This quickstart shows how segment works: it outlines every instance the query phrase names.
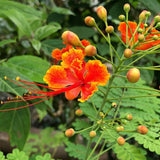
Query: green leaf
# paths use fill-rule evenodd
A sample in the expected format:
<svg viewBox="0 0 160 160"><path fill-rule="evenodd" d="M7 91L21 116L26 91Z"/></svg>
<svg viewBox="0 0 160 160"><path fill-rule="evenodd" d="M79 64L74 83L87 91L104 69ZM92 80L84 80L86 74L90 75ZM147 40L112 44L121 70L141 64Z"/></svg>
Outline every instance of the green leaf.
<svg viewBox="0 0 160 160"><path fill-rule="evenodd" d="M145 80L148 84L151 84L153 81L154 75L154 71L150 70L141 70L141 78ZM151 64L153 63L149 62L145 64L144 67L151 66L153 65Z"/></svg>
<svg viewBox="0 0 160 160"><path fill-rule="evenodd" d="M27 139L30 129L30 115L29 108L23 108L18 110L8 111L0 112L0 120L1 118L0 125L0 131L3 131L8 133L10 138L11 145L14 146L16 145L20 150L22 150ZM22 106L24 106L27 104L24 102L21 102L17 103L9 103L5 104L0 108L1 110L15 108Z"/></svg>
<svg viewBox="0 0 160 160"><path fill-rule="evenodd" d="M37 152L37 147L35 146L39 146L41 154L43 154L49 150L51 148L56 148L60 146L64 146L64 143L67 139L64 134L63 132L58 131L54 132L54 135L53 132L53 128L48 128L50 127L46 128L42 130L41 131L39 135L35 134L30 134L28 140L28 141L25 145L23 150L29 155L34 151L35 152ZM46 145L47 143L47 147Z"/></svg>
<svg viewBox="0 0 160 160"><path fill-rule="evenodd" d="M16 43L16 40L10 39L8 40L4 40L0 42L0 47L2 47L4 45L11 43Z"/></svg>
<svg viewBox="0 0 160 160"><path fill-rule="evenodd" d="M40 40L41 40L56 32L60 29L61 29L61 26L57 23L53 23L55 24L51 24L44 26L43 26L39 28L35 31L35 39Z"/></svg>
<svg viewBox="0 0 160 160"><path fill-rule="evenodd" d="M25 160L29 160L28 156L26 156L25 152L21 151L17 150L19 149L14 149L12 153L7 154L7 156L8 160L23 160L21 159Z"/></svg>
<svg viewBox="0 0 160 160"><path fill-rule="evenodd" d="M31 18L35 17L39 17L40 19L41 15L41 12L37 10L32 7L31 7L28 5L22 4L24 3L19 3L14 1L4 0L0 0L0 10L7 10L14 9L21 13L21 14L25 15L25 17Z"/></svg>
<svg viewBox="0 0 160 160"><path fill-rule="evenodd" d="M53 49L59 48L60 49L66 46L64 45L62 40L58 39L48 39L43 41L42 40L42 45L41 49L48 55L51 56L51 51L52 53Z"/></svg>
<svg viewBox="0 0 160 160"><path fill-rule="evenodd" d="M150 10L151 10L155 13L158 14L159 12L160 4L158 0L151 0L153 1L147 0L139 0L139 2L140 2Z"/></svg>
<svg viewBox="0 0 160 160"><path fill-rule="evenodd" d="M115 129L113 128L108 128L104 129L103 133L104 131L104 136L103 139L104 137L106 141L111 142L115 142L119 136L119 135Z"/></svg>
<svg viewBox="0 0 160 160"><path fill-rule="evenodd" d="M6 160L4 155L3 152L0 151L0 160Z"/></svg>
<svg viewBox="0 0 160 160"><path fill-rule="evenodd" d="M39 40L33 39L31 42L33 47L37 52L39 54L41 46L41 42Z"/></svg>
<svg viewBox="0 0 160 160"><path fill-rule="evenodd" d="M47 153L43 156L38 155L36 158L36 160L55 160L51 158L51 154Z"/></svg>
<svg viewBox="0 0 160 160"><path fill-rule="evenodd" d="M86 39L92 37L96 32L91 28L83 26L73 26L75 27L70 27L69 30L75 33L79 36L80 39Z"/></svg>
<svg viewBox="0 0 160 160"><path fill-rule="evenodd" d="M64 150L68 152L69 156L76 158L78 158L80 160L84 160L85 158L86 150L86 146L84 146L80 144L74 144L70 142L67 142L66 146L67 144L67 148Z"/></svg>
<svg viewBox="0 0 160 160"><path fill-rule="evenodd" d="M6 16L17 26L19 34L19 40L22 36L26 35L24 36L30 37L31 35L32 30L25 16L18 11L14 9L10 9L12 10L6 10L8 11L2 10L0 10L0 14L1 13Z"/></svg>
<svg viewBox="0 0 160 160"><path fill-rule="evenodd" d="M24 92L25 94L27 91L26 89L16 84L13 84L15 83L8 81L10 80L5 80L4 77L6 76L11 79L14 80L15 80L17 76L19 76L23 79L26 80L30 80L28 79L23 75L20 72L16 71L13 67L12 69L8 67L4 66L0 66L1 67L0 72L0 85L1 91L5 92L9 92L13 93L17 96L22 96Z"/></svg>
<svg viewBox="0 0 160 160"><path fill-rule="evenodd" d="M109 54L109 45L104 43L102 44L103 43L98 43L96 46L100 55L105 56Z"/></svg>
<svg viewBox="0 0 160 160"><path fill-rule="evenodd" d="M150 131L145 135L138 134L138 133L134 135L135 139L139 144L143 144L143 147L150 150L151 152L155 152L156 154L160 155L160 142L159 140L155 138L153 132L149 133ZM156 135L157 137L157 134Z"/></svg>
<svg viewBox="0 0 160 160"><path fill-rule="evenodd" d="M86 116L92 120L95 120L97 112L93 106L91 106L93 105L87 102L85 102L83 103L78 104L80 105L80 107L85 115L88 115Z"/></svg>
<svg viewBox="0 0 160 160"><path fill-rule="evenodd" d="M58 7L54 7L52 10L53 12L66 15L75 15L72 11L66 8Z"/></svg>
<svg viewBox="0 0 160 160"><path fill-rule="evenodd" d="M146 158L143 152L141 152L141 149L133 145L131 145L127 143L126 143L122 146L121 146L117 144L115 146L113 149L113 151L117 154L117 158L120 160L146 160Z"/></svg>
<svg viewBox="0 0 160 160"><path fill-rule="evenodd" d="M43 78L46 73L46 72L48 69L50 64L46 61L40 58L39 57L26 55L27 56L16 56L12 58L9 59L7 63L6 63L8 67L13 68L20 72L20 73L24 75L33 81L39 82L40 83L44 83Z"/></svg>

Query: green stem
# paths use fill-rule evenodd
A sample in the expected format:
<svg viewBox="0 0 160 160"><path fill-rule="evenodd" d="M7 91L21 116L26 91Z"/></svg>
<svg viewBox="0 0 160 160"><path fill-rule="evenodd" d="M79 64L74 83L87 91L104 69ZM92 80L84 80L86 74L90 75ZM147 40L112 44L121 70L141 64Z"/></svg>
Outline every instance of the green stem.
<svg viewBox="0 0 160 160"><path fill-rule="evenodd" d="M154 95L145 95L133 96L123 97L120 99L127 99L136 98L149 97L156 97L160 96L160 94L156 94ZM118 100L120 97L116 98L113 98L107 99L107 101Z"/></svg>
<svg viewBox="0 0 160 160"><path fill-rule="evenodd" d="M97 54L96 53L96 57L105 61L113 65L114 66L116 65L114 64L109 60Z"/></svg>
<svg viewBox="0 0 160 160"><path fill-rule="evenodd" d="M154 91L160 93L160 90L155 89L151 88L147 88L137 87L133 86L135 87L129 86L111 86L111 88L124 88L137 89L143 90Z"/></svg>
<svg viewBox="0 0 160 160"><path fill-rule="evenodd" d="M82 130L74 132L76 133L74 134L77 134L83 132L92 128L98 125L93 125L95 126L91 126Z"/></svg>
<svg viewBox="0 0 160 160"><path fill-rule="evenodd" d="M113 31L114 37L115 35L118 39L123 45L124 46L126 47L126 45L118 35L114 32Z"/></svg>
<svg viewBox="0 0 160 160"><path fill-rule="evenodd" d="M100 142L103 136L104 132L103 132L99 138L96 144L92 150L92 151L88 157L87 160L89 160L92 155L96 149Z"/></svg>
<svg viewBox="0 0 160 160"><path fill-rule="evenodd" d="M104 38L107 42L109 44L110 44L111 47L114 52L119 60L120 62L121 60L116 50L115 49L110 43L108 39L99 28L97 25L95 26L96 28Z"/></svg>
<svg viewBox="0 0 160 160"><path fill-rule="evenodd" d="M122 95L119 100L118 106L116 111L114 115L114 120L117 116L121 105L121 100L124 94L124 90L123 89Z"/></svg>
<svg viewBox="0 0 160 160"><path fill-rule="evenodd" d="M128 40L128 25L129 27L128 22L128 12L126 12L126 24L127 22L126 29L126 44L127 44L126 48L128 48L129 45Z"/></svg>
<svg viewBox="0 0 160 160"><path fill-rule="evenodd" d="M85 160L89 159L87 158L89 153L90 146L92 142L93 137L92 139L90 136L90 138L87 145L87 149L85 157Z"/></svg>
<svg viewBox="0 0 160 160"><path fill-rule="evenodd" d="M95 160L96 159L106 152L113 148L116 144L113 145L102 152L99 153L99 154L92 158L92 160Z"/></svg>

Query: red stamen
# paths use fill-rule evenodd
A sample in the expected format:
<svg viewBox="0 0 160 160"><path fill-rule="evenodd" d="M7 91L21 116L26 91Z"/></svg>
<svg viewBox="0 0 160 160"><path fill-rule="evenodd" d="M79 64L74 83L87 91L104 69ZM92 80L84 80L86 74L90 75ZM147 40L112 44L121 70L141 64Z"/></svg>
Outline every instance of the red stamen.
<svg viewBox="0 0 160 160"><path fill-rule="evenodd" d="M0 110L0 112L7 111L11 111L21 109L32 106L33 105L37 104L46 100L50 98L51 97L48 97L44 99L34 103L23 106L15 108L7 109Z"/></svg>
<svg viewBox="0 0 160 160"><path fill-rule="evenodd" d="M20 84L14 81L7 78L10 81L14 83L27 89L31 91L32 90L34 94L35 93L42 94L37 96L33 95L32 95L28 97L17 97L20 99L16 99L18 98L16 97L10 99L15 99L17 100L3 101L3 103L8 103L17 102L31 100L41 98L48 97L44 99L34 103L19 107L15 108L7 109L0 110L0 112L4 111L8 111L20 109L28 107L36 104L48 99L57 95L65 92L75 88L83 84L81 81L74 84L70 86L63 88L60 89L56 91L52 91L46 92L47 91L42 91L30 85L29 84L35 84L37 83L29 82L20 80L18 81L22 82L26 84L29 83L28 85L30 88L27 87ZM37 91L36 91L32 89L30 89L33 88L39 90ZM41 85L39 84L37 85L43 86L45 85ZM49 87L45 86L45 87L50 89Z"/></svg>

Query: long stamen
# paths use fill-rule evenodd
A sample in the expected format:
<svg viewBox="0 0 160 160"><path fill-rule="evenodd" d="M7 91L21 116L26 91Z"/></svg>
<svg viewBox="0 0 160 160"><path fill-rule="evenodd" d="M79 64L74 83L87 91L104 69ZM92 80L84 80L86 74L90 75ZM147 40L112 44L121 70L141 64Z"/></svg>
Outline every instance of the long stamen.
<svg viewBox="0 0 160 160"><path fill-rule="evenodd" d="M33 92L34 93L41 94L37 96L38 95L32 95L28 97L17 97L11 98L7 101L1 101L1 104L8 103L24 101L36 99L41 98L47 97L47 98L40 100L37 102L23 106L15 108L7 109L0 110L0 112L4 111L8 111L20 109L28 107L36 104L48 99L57 95L65 92L75 88L83 84L82 83L81 81L74 84L58 90L54 91L47 91L49 92L43 91L32 86L29 84L37 84L32 82L23 81L18 78L16 79L19 81L24 83L28 85L28 87L27 87L16 82L12 80L7 78L6 76L5 79L7 79L12 82L18 85L23 87L24 88L28 89L28 90ZM42 86L46 88L53 89L51 88L50 87L38 84L40 86ZM32 88L29 88L30 87ZM33 90L34 89L36 90Z"/></svg>
<svg viewBox="0 0 160 160"><path fill-rule="evenodd" d="M32 106L33 105L37 104L46 100L50 98L51 97L48 97L46 98L34 103L23 106L15 108L6 109L0 110L0 112L7 111L11 111L21 109Z"/></svg>

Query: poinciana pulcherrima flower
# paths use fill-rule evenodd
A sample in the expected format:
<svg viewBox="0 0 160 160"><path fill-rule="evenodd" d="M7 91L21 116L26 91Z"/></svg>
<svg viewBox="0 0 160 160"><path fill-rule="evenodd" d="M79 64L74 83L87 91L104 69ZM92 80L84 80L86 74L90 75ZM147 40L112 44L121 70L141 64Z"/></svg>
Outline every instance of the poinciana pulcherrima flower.
<svg viewBox="0 0 160 160"><path fill-rule="evenodd" d="M51 54L53 58L54 58L58 61L62 60L62 54L68 51L72 48L74 47L71 45L65 44L65 42L63 43L67 46L66 47L60 50L61 49L54 49ZM81 42L84 47L88 46L89 44L90 46L90 42L84 39L81 41ZM80 47L76 47L76 49L81 49L82 50L84 55L85 55L84 48Z"/></svg>
<svg viewBox="0 0 160 160"><path fill-rule="evenodd" d="M7 111L19 109L31 106L32 105L36 104L62 93L65 93L65 97L69 100L72 100L76 98L80 93L80 98L78 99L81 103L87 100L92 96L94 92L98 90L97 86L99 85L103 86L106 85L108 80L109 80L110 74L109 74L105 65L100 62L102 61L96 60L90 60L86 63L83 59L84 59L84 55L82 50L80 49L75 49L73 48L63 54L62 55L62 61L60 65L54 65L48 69L43 79L49 85L47 86L31 82L24 81L19 78L18 76L17 80L18 81L17 83L16 81L11 80L6 77L5 78L16 84L21 86L25 88L30 92L32 93L32 94L26 97L17 97L1 103L7 103L31 100L40 98L44 98L37 102L16 108L0 110L1 111ZM38 89L31 85L36 85L50 89L52 91L45 91ZM26 86L23 85L19 83L18 82L24 83Z"/></svg>
<svg viewBox="0 0 160 160"><path fill-rule="evenodd" d="M156 45L160 44L160 40L154 40L153 37L154 35L158 35L156 36L160 37L160 35L159 31L154 28L151 28L149 32L145 35L145 40L144 41L139 43L134 49L139 50L145 50L150 48ZM137 23L135 22L128 21L128 26L129 24L128 31L128 38L127 38L128 40L127 45L130 42L130 47L132 47L137 41L138 43L138 37L139 33L138 32L134 33L136 31L137 27ZM118 29L121 33L121 36L124 43L126 43L126 24L125 22L121 22L119 25ZM143 29L144 29L144 25L145 24L141 23L140 28ZM144 34L145 34L145 30L146 32L149 28L149 27L145 29ZM131 39L132 37L132 39L131 43L130 41ZM133 39L132 36L132 35L134 35Z"/></svg>
<svg viewBox="0 0 160 160"><path fill-rule="evenodd" d="M84 59L84 56L82 50L76 49L70 49L70 50L62 55L62 60L61 65L54 65L49 69L44 77L44 81L47 83L50 88L63 88L69 86L76 85L77 83L77 87L74 88L67 91L65 91L65 95L68 100L72 100L76 98L79 94L81 91L81 96L78 100L81 102L83 102L88 99L92 96L94 92L98 90L97 86L100 85L102 86L106 84L109 79L110 75L107 70L106 66L103 64L98 60L90 60L86 63L83 59Z"/></svg>

